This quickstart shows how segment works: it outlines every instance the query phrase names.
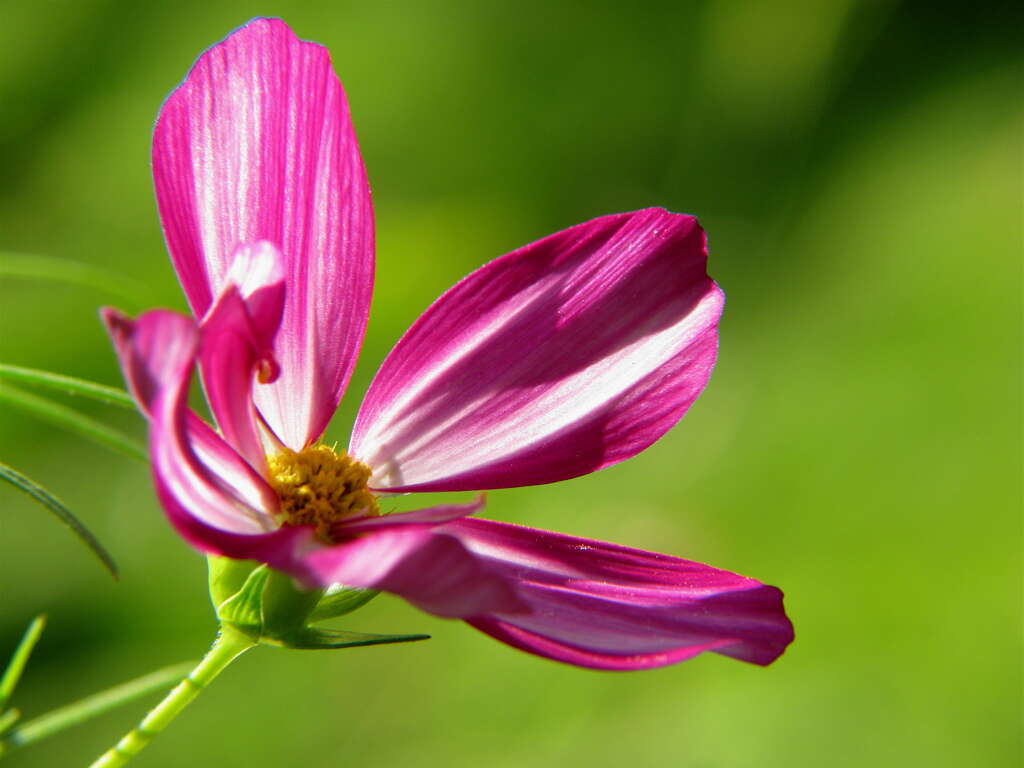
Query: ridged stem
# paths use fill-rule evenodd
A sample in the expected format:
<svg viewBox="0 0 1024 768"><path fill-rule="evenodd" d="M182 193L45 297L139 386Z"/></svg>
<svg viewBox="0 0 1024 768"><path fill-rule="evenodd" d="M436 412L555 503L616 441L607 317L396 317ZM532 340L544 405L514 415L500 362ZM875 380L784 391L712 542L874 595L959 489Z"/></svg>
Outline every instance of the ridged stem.
<svg viewBox="0 0 1024 768"><path fill-rule="evenodd" d="M252 639L229 627L223 627L209 651L191 673L187 676L131 731L92 764L91 768L113 768L124 765L140 752L180 714L218 674L240 655L254 645Z"/></svg>

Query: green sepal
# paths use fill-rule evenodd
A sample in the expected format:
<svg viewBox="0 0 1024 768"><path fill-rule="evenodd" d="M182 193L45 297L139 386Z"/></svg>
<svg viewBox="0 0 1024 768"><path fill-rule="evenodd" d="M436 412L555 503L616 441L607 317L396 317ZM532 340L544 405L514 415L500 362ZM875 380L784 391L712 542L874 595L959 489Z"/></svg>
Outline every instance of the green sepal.
<svg viewBox="0 0 1024 768"><path fill-rule="evenodd" d="M208 555L209 590L214 609L219 613L220 606L239 592L245 583L251 572L261 564L250 560L235 560L230 558Z"/></svg>
<svg viewBox="0 0 1024 768"><path fill-rule="evenodd" d="M362 589L340 585L334 585L326 591L311 613L308 621L315 623L337 617L351 612L363 606L379 594L377 590Z"/></svg>
<svg viewBox="0 0 1024 768"><path fill-rule="evenodd" d="M263 643L292 649L307 650L335 649L416 641L429 639L429 635L421 634L397 635L373 634L333 630L325 630L307 627L288 636L274 639L263 639Z"/></svg>
<svg viewBox="0 0 1024 768"><path fill-rule="evenodd" d="M273 638L285 636L303 629L307 624L314 609L324 594L323 589L304 589L290 576L279 571L267 568L268 574L264 587L261 605L262 631L263 636Z"/></svg>
<svg viewBox="0 0 1024 768"><path fill-rule="evenodd" d="M262 617L262 603L263 591L269 575L267 565L261 565L250 572L241 589L217 607L217 617L223 623L237 628L249 636L258 637L263 634Z"/></svg>
<svg viewBox="0 0 1024 768"><path fill-rule="evenodd" d="M424 640L430 636L420 634L375 634L313 628L308 624L348 613L372 599L379 592L338 586L328 595L321 589L305 590L291 577L264 564L258 565L250 561L235 561L210 557L210 595L215 602L232 590L236 590L217 604L216 613L222 625L245 635L255 643L293 649L333 649Z"/></svg>

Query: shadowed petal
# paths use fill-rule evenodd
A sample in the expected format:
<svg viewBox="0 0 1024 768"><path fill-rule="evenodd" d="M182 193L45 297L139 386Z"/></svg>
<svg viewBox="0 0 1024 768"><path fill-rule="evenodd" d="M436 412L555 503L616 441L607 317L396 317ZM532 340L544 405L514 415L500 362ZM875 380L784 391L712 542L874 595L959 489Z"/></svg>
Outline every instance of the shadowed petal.
<svg viewBox="0 0 1024 768"><path fill-rule="evenodd" d="M272 510L277 508L279 500L277 495L262 476L208 425L193 412L189 411L187 415L186 424L188 431L187 440L200 463L236 496L249 506L257 509Z"/></svg>
<svg viewBox="0 0 1024 768"><path fill-rule="evenodd" d="M420 524L382 525L353 540L310 552L304 559L303 567L313 575L313 582L322 585L339 583L362 588L384 590L401 596L421 609L442 617L460 618L499 611L513 611L523 608L514 588L504 577L492 573L454 537L435 531L436 523L429 521Z"/></svg>
<svg viewBox="0 0 1024 768"><path fill-rule="evenodd" d="M761 665L772 663L793 639L792 627L784 612L781 591L754 580L695 562L596 541L475 518L464 518L437 529L456 537L488 566L489 571L516 583L518 596L531 608L529 613L469 617L471 625L519 649L574 665L613 670L642 669L678 662L709 650Z"/></svg>
<svg viewBox="0 0 1024 768"><path fill-rule="evenodd" d="M364 334L373 282L373 223L369 188L344 95L325 48L299 39L278 19L256 19L201 56L182 85L164 103L154 132L153 163L157 199L167 245L193 311L202 318L225 285L232 255L239 244L266 240L278 246L284 256L289 296L273 350L283 372L275 382L257 387L255 397L259 409L278 437L293 449L299 450L322 433L349 379Z"/></svg>
<svg viewBox="0 0 1024 768"><path fill-rule="evenodd" d="M600 218L560 232L489 263L450 289L413 324L380 367L358 415L349 452L374 467L373 487L393 491L471 490L549 483L594 471L631 457L654 442L681 418L708 381L717 353L717 324L724 299L706 273L705 235L693 217L650 209Z"/></svg>
<svg viewBox="0 0 1024 768"><path fill-rule="evenodd" d="M478 498L467 504L442 505L405 512L372 517L354 518L344 524L343 530L352 534L361 533L373 530L406 526L420 526L426 523L437 525L474 514L484 507L483 493Z"/></svg>

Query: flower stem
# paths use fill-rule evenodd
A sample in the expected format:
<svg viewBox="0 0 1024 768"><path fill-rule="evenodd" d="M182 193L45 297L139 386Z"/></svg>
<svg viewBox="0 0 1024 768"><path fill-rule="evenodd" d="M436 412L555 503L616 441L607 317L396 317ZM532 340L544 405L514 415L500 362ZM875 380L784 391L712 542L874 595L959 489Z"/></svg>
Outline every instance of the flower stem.
<svg viewBox="0 0 1024 768"><path fill-rule="evenodd" d="M113 768L124 765L147 746L212 680L236 658L255 644L251 638L230 627L222 627L211 648L191 673L187 676L131 731L92 764L91 768Z"/></svg>

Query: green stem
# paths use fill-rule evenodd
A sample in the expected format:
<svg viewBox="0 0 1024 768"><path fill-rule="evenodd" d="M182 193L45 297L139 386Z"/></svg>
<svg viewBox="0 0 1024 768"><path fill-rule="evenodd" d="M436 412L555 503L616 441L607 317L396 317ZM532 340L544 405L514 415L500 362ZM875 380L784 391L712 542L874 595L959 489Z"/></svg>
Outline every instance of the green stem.
<svg viewBox="0 0 1024 768"><path fill-rule="evenodd" d="M184 678L138 725L92 764L91 768L114 768L125 765L129 760L140 752L181 713L218 674L240 655L255 644L251 638L230 627L222 627L215 641L206 655L189 675Z"/></svg>

